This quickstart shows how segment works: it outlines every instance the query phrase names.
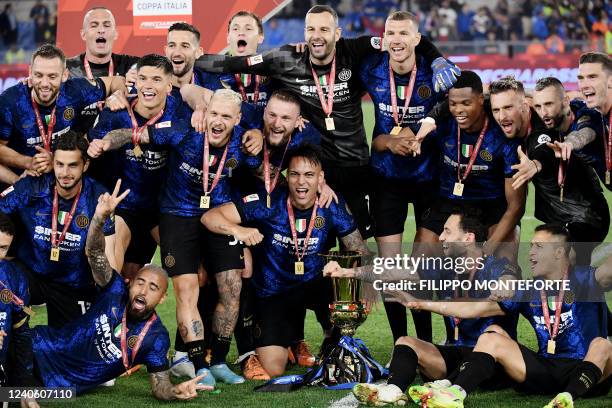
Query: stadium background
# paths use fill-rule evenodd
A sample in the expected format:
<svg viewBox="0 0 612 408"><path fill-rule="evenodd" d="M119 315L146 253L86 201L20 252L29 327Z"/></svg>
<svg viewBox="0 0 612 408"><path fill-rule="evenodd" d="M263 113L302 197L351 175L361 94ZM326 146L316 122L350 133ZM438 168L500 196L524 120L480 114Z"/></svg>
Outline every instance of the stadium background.
<svg viewBox="0 0 612 408"><path fill-rule="evenodd" d="M260 50L303 40L303 15L314 4L330 4L338 10L344 37L366 34L381 35L387 11L402 8L419 15L421 32L430 36L441 50L464 69L475 69L486 83L512 73L529 88L541 77L552 76L559 78L569 90L576 90L577 56L588 49L612 53L612 3L604 0L551 0L543 1L522 0L510 2L505 0L426 1L422 0L377 1L359 0L302 1L260 0L227 0L215 3L213 8L208 0L178 1L140 1L140 3L192 3L192 15L133 17L133 5L131 0L60 0L56 1L20 0L16 1L0 1L0 90L6 89L27 74L27 63L33 50L44 42L58 43L69 57L83 51L83 44L77 33L81 26L83 11L93 6L104 5L114 11L120 36L115 45L115 51L136 54L147 52L162 52L166 23L178 19L190 21L202 31L205 52L222 52L225 46L226 25L229 16L242 9L251 10L264 17L265 40ZM309 389L287 394L251 392L254 382L234 386L221 386L218 394L204 394L193 401L174 405L262 407L274 406L293 407L324 407L344 397L346 392ZM113 388L100 388L65 406L157 406L150 393L148 381L143 370L128 378L121 378ZM382 363L389 361L392 342L384 312L380 309L374 311L357 333ZM469 407L513 406L540 407L549 401L548 397L526 397L509 390L495 393L477 393L468 401ZM522 221L521 242L529 242L534 227L540 223L533 216L533 192L531 188L525 216ZM166 302L157 309L170 334L175 332L174 299L171 293ZM309 311L306 328L307 340L315 350L321 342L321 333L313 314ZM519 341L535 347L533 331L522 317L519 329ZM363 108L367 134L371 135L373 124L373 105L365 98ZM578 402L580 407L597 407L612 406L609 397ZM443 325L440 318L434 317L434 341L444 341ZM410 242L414 233L414 219L411 214L406 223L405 242ZM38 308L33 324L42 324L47 320L43 309ZM606 192L607 201L612 204L612 193ZM612 234L608 234L606 242L612 242ZM234 347L230 359L236 357ZM147 27L161 27L155 31Z"/></svg>

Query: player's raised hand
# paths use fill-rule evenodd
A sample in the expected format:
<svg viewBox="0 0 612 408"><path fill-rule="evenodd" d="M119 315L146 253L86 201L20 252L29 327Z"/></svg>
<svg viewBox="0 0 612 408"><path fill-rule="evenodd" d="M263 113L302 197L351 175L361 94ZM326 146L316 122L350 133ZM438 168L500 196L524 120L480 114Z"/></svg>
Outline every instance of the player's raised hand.
<svg viewBox="0 0 612 408"><path fill-rule="evenodd" d="M534 161L530 160L528 156L524 153L520 145L517 149L519 159L519 163L510 167L517 172L512 176L513 181L512 185L513 189L517 190L519 188L525 183L532 179L538 171L537 165Z"/></svg>
<svg viewBox="0 0 612 408"><path fill-rule="evenodd" d="M318 187L319 199L321 206L328 209L332 202L335 201L337 205L339 200L336 194L332 188L323 181Z"/></svg>
<svg viewBox="0 0 612 408"><path fill-rule="evenodd" d="M127 73L126 72L125 78L126 86L128 87L132 87L134 86L137 79L137 72L136 65L133 65Z"/></svg>
<svg viewBox="0 0 612 408"><path fill-rule="evenodd" d="M250 129L243 134L242 141L242 146L244 151L251 156L255 156L261 152L263 147L263 133L258 129Z"/></svg>
<svg viewBox="0 0 612 408"><path fill-rule="evenodd" d="M258 229L254 228L249 228L238 226L233 232L233 236L239 241L243 242L248 246L253 246L259 244L263 240L263 236Z"/></svg>
<svg viewBox="0 0 612 408"><path fill-rule="evenodd" d="M205 373L194 378L179 384L175 385L173 388L174 395L176 399L185 400L192 399L197 396L197 391L212 391L215 387L208 385L198 384L198 382L204 378L209 373Z"/></svg>
<svg viewBox="0 0 612 408"><path fill-rule="evenodd" d="M87 154L91 158L97 158L110 149L110 141L102 139L95 139L90 142L88 147Z"/></svg>
<svg viewBox="0 0 612 408"><path fill-rule="evenodd" d="M420 127L416 135L416 139L420 142L422 142L425 138L428 135L432 132L436 130L436 124L434 119L429 117L426 118L419 121L420 125Z"/></svg>
<svg viewBox="0 0 612 408"><path fill-rule="evenodd" d="M35 146L37 153L33 157L32 167L40 174L47 173L53 170L53 153L44 149L43 147L39 146Z"/></svg>
<svg viewBox="0 0 612 408"><path fill-rule="evenodd" d="M113 213L118 204L130 193L130 190L128 189L119 195L121 184L121 179L119 179L116 184L112 194L106 193L102 194L98 199L98 203L95 210L95 214L104 218L108 217L112 213Z"/></svg>
<svg viewBox="0 0 612 408"><path fill-rule="evenodd" d="M290 45L294 46L297 53L303 53L306 51L307 47L307 43L305 42L301 42L297 43L291 43Z"/></svg>
<svg viewBox="0 0 612 408"><path fill-rule="evenodd" d="M446 92L456 83L457 79L461 74L461 70L454 64L443 57L438 57L432 62L431 66L433 73L432 81L434 84L434 90L437 92Z"/></svg>
<svg viewBox="0 0 612 408"><path fill-rule="evenodd" d="M555 157L566 161L570 158L573 148L572 144L565 142L560 142L556 141L553 143L549 142L545 144L554 151Z"/></svg>
<svg viewBox="0 0 612 408"><path fill-rule="evenodd" d="M307 123L309 123L309 121L302 116L300 115L297 120L296 124L299 131L303 131Z"/></svg>
<svg viewBox="0 0 612 408"><path fill-rule="evenodd" d="M33 398L22 398L20 402L20 407L23 408L38 408L40 407L37 401Z"/></svg>
<svg viewBox="0 0 612 408"><path fill-rule="evenodd" d="M4 330L0 330L0 350L2 350L3 346L4 337L8 335L7 334Z"/></svg>

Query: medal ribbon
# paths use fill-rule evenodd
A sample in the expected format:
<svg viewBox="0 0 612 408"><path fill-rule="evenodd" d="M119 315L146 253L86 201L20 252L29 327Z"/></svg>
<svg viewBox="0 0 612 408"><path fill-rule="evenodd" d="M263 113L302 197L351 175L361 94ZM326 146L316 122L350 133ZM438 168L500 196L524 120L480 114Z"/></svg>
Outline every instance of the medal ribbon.
<svg viewBox="0 0 612 408"><path fill-rule="evenodd" d="M465 181L469 174L477 157L483 141L486 132L488 127L488 116L486 116L484 125L480 133L475 146L471 154L465 171L463 176L460 175L461 151L461 133L459 126L457 126L457 177L459 183Z"/></svg>
<svg viewBox="0 0 612 408"><path fill-rule="evenodd" d="M389 61L389 69L390 87L392 110L393 117L395 122L397 126L400 126L404 119L407 113L408 108L411 98L416 78L417 73L417 69L416 64L412 71L408 87L406 92L404 104L404 110L401 119L398 118L397 90L395 85L394 72Z"/></svg>
<svg viewBox="0 0 612 408"><path fill-rule="evenodd" d="M138 351L143 341L153 322L157 319L157 315L153 313L144 326L140 333L139 333L137 341L133 348L132 355L132 363L129 363L126 336L127 338L127 305L122 318L121 337L121 342L122 358L124 366L127 372L135 360Z"/></svg>
<svg viewBox="0 0 612 408"><path fill-rule="evenodd" d="M241 79L240 74L235 74L235 79L241 95L244 102L248 102L248 100L244 85ZM257 104L259 97L260 76L259 75L255 75L255 86L254 90L253 103ZM251 75L253 74L248 74Z"/></svg>
<svg viewBox="0 0 612 408"><path fill-rule="evenodd" d="M287 197L287 209L290 226L296 254L299 263L305 256L308 245L309 240L314 227L314 222L318 206L318 198L316 198L313 209L311 215L306 235L303 246L301 256L298 247L298 241L293 208L290 201L290 197Z"/></svg>
<svg viewBox="0 0 612 408"><path fill-rule="evenodd" d="M56 123L56 107L55 105L50 115L50 120L48 124L47 131L45 131L43 123L38 106L32 95L31 97L31 101L40 135L43 141L44 149L49 152L51 151L51 144L54 127Z"/></svg>
<svg viewBox="0 0 612 408"><path fill-rule="evenodd" d="M558 297L554 300L555 310L555 319L552 331L551 328L550 315L547 301L546 292L543 290L540 291L541 305L547 330L550 336L550 340L554 340L558 334L560 319L561 309L563 304L564 288L562 284ZM569 266L563 276L563 281L568 279Z"/></svg>
<svg viewBox="0 0 612 408"><path fill-rule="evenodd" d="M212 192L218 183L225 163L228 149L229 145L229 141L226 145L220 162L217 169L211 186L210 191L208 190L209 170L210 161L209 152L209 146L208 139L206 135L204 135L204 142L203 165L203 188L205 195L207 195Z"/></svg>
<svg viewBox="0 0 612 408"><path fill-rule="evenodd" d="M277 172L274 178L271 183L270 176L270 164L269 153L267 147L267 143L264 137L264 163L263 161L264 169L264 179L265 189L268 195L270 195L274 189L278 181L281 171L283 162L289 145L291 141L291 135L285 147Z"/></svg>
<svg viewBox="0 0 612 408"><path fill-rule="evenodd" d="M335 54L331 64L331 69L329 74L323 75L327 80L328 91L327 96L327 101L325 101L325 97L323 93L322 87L319 81L319 79L311 63L311 70L312 74L315 84L322 108L326 116L329 117L331 116L333 108L334 89L336 72L336 59Z"/></svg>
<svg viewBox="0 0 612 408"><path fill-rule="evenodd" d="M138 100L136 97L132 101L128 110L132 124L132 142L134 146L139 145L140 137L146 127L154 124L160 119L164 112L164 109L162 109L156 114L147 121L143 126L139 127L133 109Z"/></svg>
<svg viewBox="0 0 612 408"><path fill-rule="evenodd" d="M57 228L58 220L57 220L59 209L57 186L54 189L54 195L52 213L52 223L51 242L53 248L59 248L59 246L63 240L72 221L79 199L81 192L82 185L81 185L75 197L70 211L64 223L63 229L61 234L59 238L56 237L57 233Z"/></svg>
<svg viewBox="0 0 612 408"><path fill-rule="evenodd" d="M85 57L83 62L86 73L87 78L91 81L95 80L91 69L90 64L86 57ZM114 74L114 64L112 59L111 57L109 64L108 76L113 78ZM101 111L103 110L104 102L98 100L97 104L98 110Z"/></svg>

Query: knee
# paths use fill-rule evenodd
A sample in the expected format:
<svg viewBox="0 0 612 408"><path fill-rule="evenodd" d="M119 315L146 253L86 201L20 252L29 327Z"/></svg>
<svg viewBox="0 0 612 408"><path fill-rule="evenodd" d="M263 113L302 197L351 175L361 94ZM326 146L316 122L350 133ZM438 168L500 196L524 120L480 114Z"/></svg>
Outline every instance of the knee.
<svg viewBox="0 0 612 408"><path fill-rule="evenodd" d="M395 343L396 347L398 345L410 346L408 347L414 348L415 343L415 339L413 337L407 336L401 336Z"/></svg>
<svg viewBox="0 0 612 408"><path fill-rule="evenodd" d="M498 356L508 345L508 341L512 340L506 335L498 333L494 331L488 332L483 332L479 337L474 351L486 352L494 356Z"/></svg>
<svg viewBox="0 0 612 408"><path fill-rule="evenodd" d="M192 283L186 280L174 280L173 284L177 306L181 304L196 305L198 300L199 292L199 286L197 280L197 276L193 275L195 279Z"/></svg>
<svg viewBox="0 0 612 408"><path fill-rule="evenodd" d="M219 297L221 302L226 302L230 301L234 299L239 299L241 289L242 285L242 281L241 270L231 270L229 271L222 272L216 275L216 279L219 293Z"/></svg>
<svg viewBox="0 0 612 408"><path fill-rule="evenodd" d="M590 359L595 359L599 361L607 361L612 354L612 343L606 339L601 337L597 337L590 342L589 348L587 353Z"/></svg>
<svg viewBox="0 0 612 408"><path fill-rule="evenodd" d="M268 374L272 377L278 377L284 374L285 370L285 366L281 365L271 365L273 366L265 367L264 365L264 368Z"/></svg>
<svg viewBox="0 0 612 408"><path fill-rule="evenodd" d="M510 338L509 334L500 326L495 324L488 326L484 331L483 333L489 332L494 333Z"/></svg>

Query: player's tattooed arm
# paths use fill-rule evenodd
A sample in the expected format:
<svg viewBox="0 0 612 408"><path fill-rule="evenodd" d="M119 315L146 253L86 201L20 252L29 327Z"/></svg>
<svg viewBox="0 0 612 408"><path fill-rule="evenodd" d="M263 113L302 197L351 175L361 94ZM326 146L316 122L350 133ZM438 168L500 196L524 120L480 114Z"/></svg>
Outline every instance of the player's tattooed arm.
<svg viewBox="0 0 612 408"><path fill-rule="evenodd" d="M113 271L110 262L106 255L106 246L104 232L104 225L107 219L114 211L117 206L129 193L129 189L119 195L119 191L121 186L121 180L118 180L112 194L105 193L100 196L93 216L90 225L86 241L86 245L85 249L95 282L102 287L106 286L111 280Z"/></svg>
<svg viewBox="0 0 612 408"><path fill-rule="evenodd" d="M369 282L373 282L376 278L374 277L372 265L372 255L366 245L366 244L357 228L352 233L340 238L340 239L345 250L359 252L362 256L362 266L352 268L344 269L343 273L348 273L357 278ZM332 272L331 276L336 276ZM324 274L328 274L327 273L324 269ZM328 267L329 264L325 266Z"/></svg>

